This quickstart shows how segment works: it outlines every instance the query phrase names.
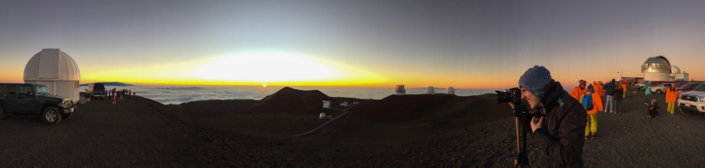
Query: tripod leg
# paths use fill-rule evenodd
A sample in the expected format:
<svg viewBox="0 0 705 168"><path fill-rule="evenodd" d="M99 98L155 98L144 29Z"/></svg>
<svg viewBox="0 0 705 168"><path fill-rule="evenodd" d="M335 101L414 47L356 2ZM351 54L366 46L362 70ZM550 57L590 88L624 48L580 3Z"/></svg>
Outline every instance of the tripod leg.
<svg viewBox="0 0 705 168"><path fill-rule="evenodd" d="M516 145L517 153L521 153L521 149L520 134L520 130L522 126L520 126L520 121L519 117L515 117L516 134Z"/></svg>
<svg viewBox="0 0 705 168"><path fill-rule="evenodd" d="M526 153L526 143L527 129L529 128L528 124L528 120L527 117L515 117L516 132L517 138L517 154L514 158L514 167L528 167L529 163L528 161L528 157ZM520 128L521 130L521 137L520 134Z"/></svg>

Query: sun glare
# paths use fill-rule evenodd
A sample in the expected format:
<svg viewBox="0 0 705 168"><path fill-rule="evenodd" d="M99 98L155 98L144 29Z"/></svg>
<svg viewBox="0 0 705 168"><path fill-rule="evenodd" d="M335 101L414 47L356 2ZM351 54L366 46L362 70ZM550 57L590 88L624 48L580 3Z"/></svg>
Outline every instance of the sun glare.
<svg viewBox="0 0 705 168"><path fill-rule="evenodd" d="M208 80L224 82L280 82L301 81L322 80L334 78L339 74L335 69L313 59L293 54L267 53L250 53L246 54L240 54L228 57L217 59L200 67L195 70L195 75ZM266 83L261 86L266 87Z"/></svg>

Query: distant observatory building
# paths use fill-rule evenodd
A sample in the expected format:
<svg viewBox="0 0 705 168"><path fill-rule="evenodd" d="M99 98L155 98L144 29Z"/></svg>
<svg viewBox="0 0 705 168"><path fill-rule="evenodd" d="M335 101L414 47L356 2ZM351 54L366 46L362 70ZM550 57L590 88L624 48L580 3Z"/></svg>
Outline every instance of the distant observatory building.
<svg viewBox="0 0 705 168"><path fill-rule="evenodd" d="M69 98L76 102L79 100L79 89L80 73L79 68L73 58L58 49L42 49L41 51L33 56L26 65L24 73L24 79L25 83L46 85L50 92L55 95L61 97Z"/></svg>
<svg viewBox="0 0 705 168"><path fill-rule="evenodd" d="M672 68L671 78L672 78L676 81L688 81L689 79L689 73L683 72L682 72L678 66L672 65L671 70Z"/></svg>
<svg viewBox="0 0 705 168"><path fill-rule="evenodd" d="M651 57L647 59L641 67L642 76L645 81L689 81L689 74L685 72L681 72L680 68L674 65L671 65L669 61L663 56L657 56L655 57Z"/></svg>
<svg viewBox="0 0 705 168"><path fill-rule="evenodd" d="M405 87L404 85L397 85L395 89L395 95L404 95L406 94Z"/></svg>
<svg viewBox="0 0 705 168"><path fill-rule="evenodd" d="M427 86L427 90L426 94L435 94L435 90L433 86L429 86L428 88Z"/></svg>
<svg viewBox="0 0 705 168"><path fill-rule="evenodd" d="M455 88L453 87L448 87L447 91L446 89L446 94L449 94L454 95L455 93Z"/></svg>

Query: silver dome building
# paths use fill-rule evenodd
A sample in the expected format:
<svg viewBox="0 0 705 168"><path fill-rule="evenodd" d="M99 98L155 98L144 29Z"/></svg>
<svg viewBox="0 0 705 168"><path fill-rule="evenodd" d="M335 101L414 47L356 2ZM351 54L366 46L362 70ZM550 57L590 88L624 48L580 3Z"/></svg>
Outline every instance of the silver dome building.
<svg viewBox="0 0 705 168"><path fill-rule="evenodd" d="M645 81L676 81L674 80L686 81L688 77L687 73L680 72L680 68L674 65L671 65L667 58L663 56L654 56L656 57L651 57L647 59L641 67L641 71L643 75ZM675 68L676 72L671 71ZM679 73L681 75L675 75Z"/></svg>
<svg viewBox="0 0 705 168"><path fill-rule="evenodd" d="M663 56L657 56L655 57L651 57L646 60L642 66L642 73L652 72L667 73L671 74L671 66L669 61Z"/></svg>

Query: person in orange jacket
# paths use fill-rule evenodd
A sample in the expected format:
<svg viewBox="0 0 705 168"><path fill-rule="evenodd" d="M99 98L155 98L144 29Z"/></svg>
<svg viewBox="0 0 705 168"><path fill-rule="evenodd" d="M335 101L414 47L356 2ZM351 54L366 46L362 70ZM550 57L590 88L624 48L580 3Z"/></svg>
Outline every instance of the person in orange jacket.
<svg viewBox="0 0 705 168"><path fill-rule="evenodd" d="M600 96L600 97L604 99L605 96L604 85L602 82L603 81L598 81L596 85L595 84L595 88L596 94L597 92Z"/></svg>
<svg viewBox="0 0 705 168"><path fill-rule="evenodd" d="M581 80L579 81L579 85L575 87L575 88L571 90L570 95L574 98L579 101L581 96L585 92L586 82L587 81Z"/></svg>
<svg viewBox="0 0 705 168"><path fill-rule="evenodd" d="M594 92L595 94L596 92L599 96L599 86L597 81L593 81L592 84Z"/></svg>
<svg viewBox="0 0 705 168"><path fill-rule="evenodd" d="M622 98L625 99L626 99L627 88L628 84L625 80L624 82L621 82L621 85L623 89L623 93Z"/></svg>
<svg viewBox="0 0 705 168"><path fill-rule="evenodd" d="M596 137L597 129L597 125L596 116L598 112L603 111L603 105L602 98L598 95L600 94L596 94L592 85L589 85L586 92L580 97L580 101L586 109L587 117L585 132L585 137L586 139L594 137ZM588 108L589 104L590 100L592 104L592 109ZM586 96L591 96L588 98L584 97Z"/></svg>
<svg viewBox="0 0 705 168"><path fill-rule="evenodd" d="M667 103L667 112L668 112L672 115L674 115L675 107L674 103L675 103L678 97L675 87L673 85L666 89L666 98L665 102Z"/></svg>

